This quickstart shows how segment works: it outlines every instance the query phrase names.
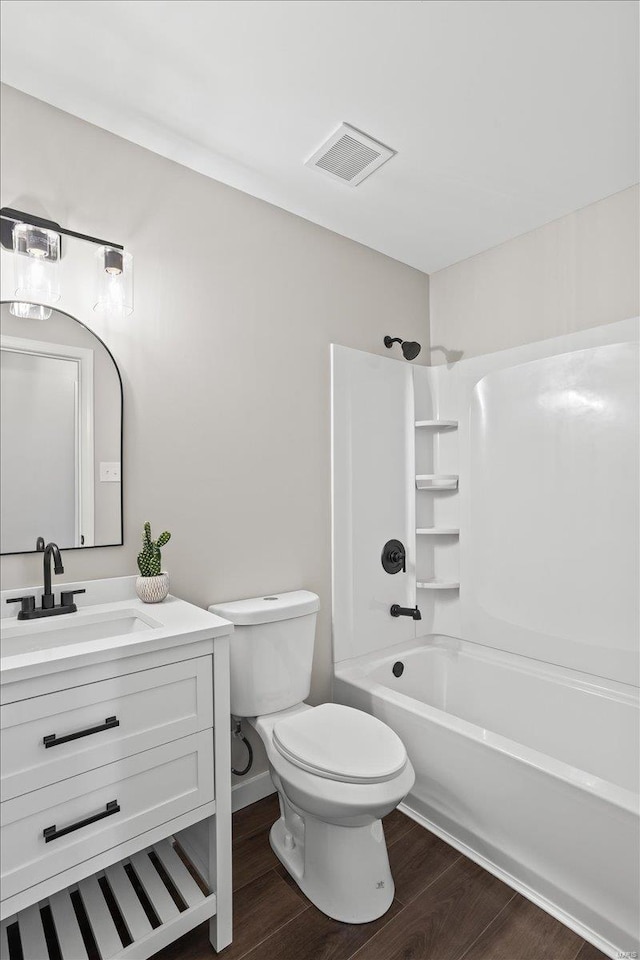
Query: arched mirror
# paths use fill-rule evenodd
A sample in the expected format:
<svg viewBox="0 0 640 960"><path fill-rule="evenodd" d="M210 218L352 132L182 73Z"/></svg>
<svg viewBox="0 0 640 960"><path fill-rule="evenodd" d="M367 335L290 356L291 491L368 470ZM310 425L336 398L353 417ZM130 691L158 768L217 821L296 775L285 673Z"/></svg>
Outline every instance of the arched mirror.
<svg viewBox="0 0 640 960"><path fill-rule="evenodd" d="M37 551L38 538L55 542L63 549L123 544L122 484L122 384L117 365L105 344L81 322L60 310L4 301L0 306L1 401L0 406L0 553L9 554Z"/></svg>

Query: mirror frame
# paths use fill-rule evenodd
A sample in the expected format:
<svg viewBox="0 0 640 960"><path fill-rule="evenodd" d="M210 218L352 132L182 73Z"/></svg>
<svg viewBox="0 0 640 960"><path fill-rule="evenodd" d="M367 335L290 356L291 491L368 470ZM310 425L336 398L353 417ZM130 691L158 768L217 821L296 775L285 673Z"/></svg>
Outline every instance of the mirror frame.
<svg viewBox="0 0 640 960"><path fill-rule="evenodd" d="M104 348L112 362L117 375L120 392L120 459L121 469L120 492L120 541L113 543L61 548L65 553L70 550L82 550L97 549L124 546L124 395L122 377L117 363L109 348L99 335L86 324L71 314L50 304L38 304L54 310L77 323L89 332ZM39 553L35 548L31 550L6 552L0 553L0 556L15 556L35 554ZM0 307L16 302L24 302L16 298L0 300Z"/></svg>

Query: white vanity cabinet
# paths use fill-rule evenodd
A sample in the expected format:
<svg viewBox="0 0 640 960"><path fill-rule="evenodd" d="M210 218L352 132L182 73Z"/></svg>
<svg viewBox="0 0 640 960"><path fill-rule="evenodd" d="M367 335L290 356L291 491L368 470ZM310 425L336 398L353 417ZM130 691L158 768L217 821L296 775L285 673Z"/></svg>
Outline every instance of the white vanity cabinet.
<svg viewBox="0 0 640 960"><path fill-rule="evenodd" d="M19 938L24 960L47 960L53 927L63 960L80 960L88 955L82 931L89 928L101 958L146 958L209 917L211 941L217 951L231 942L231 817L228 647L231 624L171 597L173 623L164 623L166 610L153 610L155 626L123 641L109 643L50 646L33 651L36 632L24 626L25 654L17 654L14 636L11 656L1 658L0 788L0 959L13 960ZM171 844L173 834L206 818L209 826L211 891L202 890ZM5 617L2 623L15 633L24 627ZM185 616L181 634L176 633L181 611ZM82 623L83 610L77 611L74 627ZM87 609L95 620L98 607ZM128 598L129 608L139 602Z"/></svg>
<svg viewBox="0 0 640 960"><path fill-rule="evenodd" d="M211 658L206 656L153 668L0 706L0 749L2 777L2 797L5 801L72 776L213 727L213 683Z"/></svg>

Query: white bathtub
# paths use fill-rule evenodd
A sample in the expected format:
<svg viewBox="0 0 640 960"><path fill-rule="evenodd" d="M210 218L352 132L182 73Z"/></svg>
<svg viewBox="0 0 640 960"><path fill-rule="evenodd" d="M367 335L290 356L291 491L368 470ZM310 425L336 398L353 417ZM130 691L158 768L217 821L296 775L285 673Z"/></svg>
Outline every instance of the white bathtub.
<svg viewBox="0 0 640 960"><path fill-rule="evenodd" d="M416 784L403 807L410 815L498 876L614 958L639 950L639 714L638 688L601 679L449 637L433 636L395 646L384 652L335 664L334 696L337 701L366 710L389 724L403 739L416 772ZM400 677L394 676L393 665L399 662L405 667Z"/></svg>

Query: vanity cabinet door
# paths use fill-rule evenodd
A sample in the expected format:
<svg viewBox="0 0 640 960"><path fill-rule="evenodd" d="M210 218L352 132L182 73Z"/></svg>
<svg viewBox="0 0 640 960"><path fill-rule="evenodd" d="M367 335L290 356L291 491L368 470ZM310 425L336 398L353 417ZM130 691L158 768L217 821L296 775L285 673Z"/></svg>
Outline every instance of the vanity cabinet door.
<svg viewBox="0 0 640 960"><path fill-rule="evenodd" d="M33 885L142 833L211 801L214 795L213 756L213 733L210 729L63 781L0 804L0 842L2 849L2 871L0 879L3 898L8 898Z"/></svg>
<svg viewBox="0 0 640 960"><path fill-rule="evenodd" d="M5 705L0 708L2 730L0 734L2 783L1 787L2 799L7 800L86 771L211 727L213 706L211 656L204 656Z"/></svg>

